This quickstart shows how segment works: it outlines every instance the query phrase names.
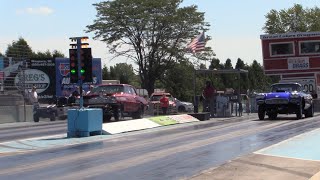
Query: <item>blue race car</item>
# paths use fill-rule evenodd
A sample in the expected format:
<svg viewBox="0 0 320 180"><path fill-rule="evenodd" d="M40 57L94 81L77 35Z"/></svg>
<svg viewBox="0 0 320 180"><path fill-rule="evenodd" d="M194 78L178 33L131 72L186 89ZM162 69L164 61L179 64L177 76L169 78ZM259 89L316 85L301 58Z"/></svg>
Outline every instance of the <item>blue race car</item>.
<svg viewBox="0 0 320 180"><path fill-rule="evenodd" d="M303 113L307 119L307 117L313 117L314 113L313 99L311 95L306 93L300 83L276 83L271 86L271 93L261 93L257 95L256 100L258 107L258 116L261 121L265 118L265 115L268 115L269 119L276 119L278 114L296 114L297 119L301 119Z"/></svg>

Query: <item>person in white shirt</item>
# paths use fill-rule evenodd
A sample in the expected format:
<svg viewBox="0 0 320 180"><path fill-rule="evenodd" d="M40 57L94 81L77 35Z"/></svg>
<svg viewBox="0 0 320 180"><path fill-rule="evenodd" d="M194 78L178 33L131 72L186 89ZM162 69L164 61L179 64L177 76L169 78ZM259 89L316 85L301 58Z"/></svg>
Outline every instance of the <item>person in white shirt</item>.
<svg viewBox="0 0 320 180"><path fill-rule="evenodd" d="M39 107L38 96L37 91L36 93L36 88L37 87L33 86L31 91L29 93L29 99L31 103L33 106L33 113L37 112L36 111L36 108Z"/></svg>

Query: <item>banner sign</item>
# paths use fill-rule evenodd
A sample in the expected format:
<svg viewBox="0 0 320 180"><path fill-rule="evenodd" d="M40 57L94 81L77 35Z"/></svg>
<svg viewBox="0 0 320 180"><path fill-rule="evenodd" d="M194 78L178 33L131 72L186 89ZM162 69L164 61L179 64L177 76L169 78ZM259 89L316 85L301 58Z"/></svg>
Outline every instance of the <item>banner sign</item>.
<svg viewBox="0 0 320 180"><path fill-rule="evenodd" d="M30 60L29 63L30 64L29 69L23 70L25 71L20 71L15 77L14 81L15 85L19 90L24 91L30 91L34 85L35 87L36 85L37 89L38 97L40 102L47 103L51 102L55 95L55 87L56 89L55 82L55 64L53 60L51 59L33 59L35 60Z"/></svg>
<svg viewBox="0 0 320 180"><path fill-rule="evenodd" d="M287 59L288 65L288 69L290 70L294 70L309 69L310 65L309 64L309 57L292 57L294 58L289 58Z"/></svg>
<svg viewBox="0 0 320 180"><path fill-rule="evenodd" d="M0 57L0 70L3 70L4 68L4 58L2 57Z"/></svg>
<svg viewBox="0 0 320 180"><path fill-rule="evenodd" d="M56 64L55 69L57 73L56 74L56 96L60 97L61 96L70 96L71 93L75 91L78 84L70 84L70 70L69 59L67 58L56 58L55 62ZM101 63L101 59L99 58L93 58L92 61L92 68L93 82L91 83L84 83L83 86L83 90L87 91L89 89L89 85L94 84L92 85L101 84L102 82Z"/></svg>

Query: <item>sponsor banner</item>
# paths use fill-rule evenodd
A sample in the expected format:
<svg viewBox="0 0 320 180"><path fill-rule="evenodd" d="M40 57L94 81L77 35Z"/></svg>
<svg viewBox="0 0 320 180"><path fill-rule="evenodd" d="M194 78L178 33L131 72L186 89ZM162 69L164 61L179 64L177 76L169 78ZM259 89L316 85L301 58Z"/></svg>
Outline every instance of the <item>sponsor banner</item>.
<svg viewBox="0 0 320 180"><path fill-rule="evenodd" d="M69 59L67 58L56 58L55 62L56 64L55 69L57 73L56 74L56 94L58 97L61 96L70 96L71 93L77 89L75 88L79 85L77 84L70 84L70 72ZM94 85L103 83L102 82L101 63L101 59L99 58L93 58L92 61L92 66L93 82L91 83L84 83L83 86L83 90L87 91L89 89L89 85L92 84Z"/></svg>
<svg viewBox="0 0 320 180"><path fill-rule="evenodd" d="M165 126L168 125L172 125L177 124L177 121L174 120L168 116L159 116L155 117L147 118L154 122L161 125Z"/></svg>
<svg viewBox="0 0 320 180"><path fill-rule="evenodd" d="M318 37L320 36L320 32L293 32L295 33L291 33L275 34L269 34L261 35L260 38L261 40L274 39L280 39L297 38L303 38L314 37Z"/></svg>
<svg viewBox="0 0 320 180"><path fill-rule="evenodd" d="M288 69L291 70L292 70L309 69L310 65L309 67L309 57L295 57L291 58L288 58L287 63L288 61Z"/></svg>
<svg viewBox="0 0 320 180"><path fill-rule="evenodd" d="M306 78L300 79L296 78L298 79L283 79L279 81L282 82L287 82L298 83L302 85L308 94L309 93L313 93L311 92L316 91L316 81L313 77L313 79L309 78L311 79L304 79Z"/></svg>
<svg viewBox="0 0 320 180"><path fill-rule="evenodd" d="M0 57L0 70L3 70L4 68L4 58L2 57Z"/></svg>
<svg viewBox="0 0 320 180"><path fill-rule="evenodd" d="M105 123L102 125L102 129L109 134L115 134L127 132L140 130L152 128L159 127L160 125L148 119L136 119L138 120L122 121L109 123Z"/></svg>
<svg viewBox="0 0 320 180"><path fill-rule="evenodd" d="M2 71L0 71L0 80L3 80L4 78L4 72Z"/></svg>
<svg viewBox="0 0 320 180"><path fill-rule="evenodd" d="M56 89L55 82L55 64L53 60L51 59L35 59L29 61L29 69L27 69L18 73L15 77L14 81L15 85L19 90L26 91L30 91L32 87L32 86L36 86L37 90L38 96L40 103L47 103L52 102L53 99L55 95L55 87Z"/></svg>
<svg viewBox="0 0 320 180"><path fill-rule="evenodd" d="M171 117L171 119L176 121L178 123L182 123L195 122L199 121L198 119L190 115L184 114L182 115L177 115L169 116L170 119Z"/></svg>

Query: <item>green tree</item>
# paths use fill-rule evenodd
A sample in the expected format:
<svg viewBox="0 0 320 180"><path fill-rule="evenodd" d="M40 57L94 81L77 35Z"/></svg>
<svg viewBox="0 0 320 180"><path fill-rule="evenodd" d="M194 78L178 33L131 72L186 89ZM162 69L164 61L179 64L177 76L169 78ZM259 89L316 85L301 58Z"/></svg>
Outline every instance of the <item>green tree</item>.
<svg viewBox="0 0 320 180"><path fill-rule="evenodd" d="M52 59L58 57L63 57L61 58L65 57L64 54L56 50L55 49L52 53L48 50L47 50L44 52L38 51L37 53L33 53L31 57L31 58L36 59Z"/></svg>
<svg viewBox="0 0 320 180"><path fill-rule="evenodd" d="M106 67L105 63L102 69L102 79L104 80L108 80L110 75L109 76L109 71L107 65Z"/></svg>
<svg viewBox="0 0 320 180"><path fill-rule="evenodd" d="M0 57L4 57L4 56L0 51Z"/></svg>
<svg viewBox="0 0 320 180"><path fill-rule="evenodd" d="M17 40L19 41L13 41L12 44L9 44L5 53L6 57L12 57L18 59L24 60L25 59L30 59L33 53L31 48L28 44L26 40L25 40L21 37Z"/></svg>
<svg viewBox="0 0 320 180"><path fill-rule="evenodd" d="M266 19L265 25L264 25L263 29L266 33L273 34L279 33L296 32L303 32L320 31L320 10L318 7L310 8L306 8L304 9L302 5L298 4L294 4L294 6L290 8L281 10L279 11L272 9L270 12L265 15Z"/></svg>
<svg viewBox="0 0 320 180"><path fill-rule="evenodd" d="M114 66L111 66L110 69L110 77L114 79L120 80L120 83L127 84L132 84L135 80L135 76L133 68L131 64L121 63L119 63Z"/></svg>
<svg viewBox="0 0 320 180"><path fill-rule="evenodd" d="M65 58L66 56L61 52L57 50L53 50L52 53L52 58Z"/></svg>
<svg viewBox="0 0 320 180"><path fill-rule="evenodd" d="M192 101L192 98L194 94L193 80L194 76L193 77L194 69L193 65L189 62L180 62L182 63L177 63L173 68L169 69L168 70L165 74L162 80L163 85L168 92L169 92L175 97L181 100L188 101Z"/></svg>
<svg viewBox="0 0 320 180"><path fill-rule="evenodd" d="M235 75L233 74L222 74L222 80L225 88L230 88L234 86L233 84L235 77ZM231 59L228 58L225 63L224 65L224 69L228 70L233 69L232 62L231 64Z"/></svg>
<svg viewBox="0 0 320 180"><path fill-rule="evenodd" d="M181 7L182 0L159 0L155 1L145 0L116 0L112 1L101 2L94 5L97 11L97 18L92 25L87 25L87 32L95 32L95 39L100 39L107 44L111 53L117 56L124 56L132 60L138 65L138 72L143 88L148 90L149 96L154 90L155 82L160 79L167 69L172 68L177 62L187 60L185 48L190 39L193 38L208 27L208 23L204 22L204 13L198 11L197 6L194 5L185 7ZM206 48L206 51L211 51L211 48ZM206 39L208 40L211 38L207 36Z"/></svg>
<svg viewBox="0 0 320 180"><path fill-rule="evenodd" d="M236 76L236 80L234 89L238 91L239 91L239 87L240 89L240 93L245 93L247 89L248 90L249 87L248 82L249 84L248 75L247 73L240 73L240 80L238 75ZM236 64L235 69L242 69L247 70L249 69L247 65L246 65L242 59L238 58Z"/></svg>

